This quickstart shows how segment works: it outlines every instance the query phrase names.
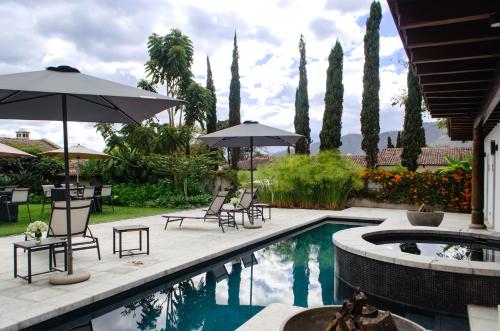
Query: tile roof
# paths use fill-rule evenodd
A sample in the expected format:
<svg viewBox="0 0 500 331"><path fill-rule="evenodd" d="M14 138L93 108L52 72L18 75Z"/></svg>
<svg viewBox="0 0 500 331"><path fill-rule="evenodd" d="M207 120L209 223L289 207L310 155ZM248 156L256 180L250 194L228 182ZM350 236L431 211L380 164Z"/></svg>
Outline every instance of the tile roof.
<svg viewBox="0 0 500 331"><path fill-rule="evenodd" d="M455 160L462 160L472 153L472 149L469 147L423 147L420 155L418 161L419 166L444 166L449 165L444 156L448 156ZM393 166L401 163L401 158L402 148L385 148L380 152L377 166Z"/></svg>
<svg viewBox="0 0 500 331"><path fill-rule="evenodd" d="M61 147L47 139L44 138L40 139L34 139L16 138L0 137L0 143L8 145L15 148L30 147L38 147L45 151L61 148Z"/></svg>
<svg viewBox="0 0 500 331"><path fill-rule="evenodd" d="M447 166L448 162L446 161L445 156L448 156L455 160L462 160L472 153L472 148L468 147L424 147L419 157L418 162L419 166ZM394 166L397 164L401 164L401 158L402 148L384 148L379 154L377 166ZM362 167L366 167L365 155L343 155L352 161L356 164Z"/></svg>
<svg viewBox="0 0 500 331"><path fill-rule="evenodd" d="M257 156L253 158L253 162L254 170L259 166L271 163L275 158L270 156ZM250 170L250 160L248 159L246 160L242 160L238 162L238 168L244 170Z"/></svg>
<svg viewBox="0 0 500 331"><path fill-rule="evenodd" d="M347 155L342 155L345 157L350 160L354 163L361 167L366 167L367 164L366 161L365 155L355 155L349 154Z"/></svg>

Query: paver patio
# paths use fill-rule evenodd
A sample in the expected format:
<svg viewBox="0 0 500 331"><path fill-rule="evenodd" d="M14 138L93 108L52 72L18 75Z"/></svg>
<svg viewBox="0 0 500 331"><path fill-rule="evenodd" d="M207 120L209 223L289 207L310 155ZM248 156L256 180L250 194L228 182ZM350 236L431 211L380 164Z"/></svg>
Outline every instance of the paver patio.
<svg viewBox="0 0 500 331"><path fill-rule="evenodd" d="M273 209L273 219L266 222L261 229L227 229L224 235L213 221L186 220L180 229L175 222L164 231L164 219L160 215L92 225L91 230L100 242L102 259L98 261L96 250L78 251L74 253L75 270L84 269L91 272L91 279L87 282L65 286L52 286L48 281L50 274L34 277L32 285L21 279L13 279L13 252L12 243L25 239L22 235L0 238L0 258L3 262L0 271L0 330L14 330L32 325L127 290L144 283L170 274L208 259L216 257L292 229L315 221L325 217L347 217L381 219L385 220L379 227L408 227L405 211L401 210L358 208L351 208L341 211L290 209ZM120 258L112 253L112 226L143 224L150 226L150 256L143 255ZM467 229L470 219L470 215L447 213L441 226L453 229ZM33 255L34 271L43 270L48 264L47 252L38 252ZM138 246L138 233L125 234L124 243L134 247ZM19 251L19 270L24 272L26 256ZM201 210L190 210L178 214L201 214ZM59 254L58 263L63 264L63 257Z"/></svg>

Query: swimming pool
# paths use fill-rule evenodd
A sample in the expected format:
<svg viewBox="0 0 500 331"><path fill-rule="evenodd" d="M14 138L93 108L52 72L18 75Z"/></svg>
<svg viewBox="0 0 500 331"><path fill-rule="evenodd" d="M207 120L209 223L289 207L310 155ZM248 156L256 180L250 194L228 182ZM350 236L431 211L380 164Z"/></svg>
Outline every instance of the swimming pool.
<svg viewBox="0 0 500 331"><path fill-rule="evenodd" d="M232 257L229 262L196 271L187 277L160 285L113 304L106 308L81 316L71 324L78 325L97 331L134 330L234 330L260 311L268 304L277 302L306 307L341 303L345 297L350 296L351 290L334 278L335 254L332 236L335 232L356 226L351 224L326 223L320 226L269 245L261 249ZM385 306L384 302L378 304L380 309L389 308L410 319L423 324L427 328L441 331L454 330L468 330L467 320L456 318L411 312L403 307Z"/></svg>

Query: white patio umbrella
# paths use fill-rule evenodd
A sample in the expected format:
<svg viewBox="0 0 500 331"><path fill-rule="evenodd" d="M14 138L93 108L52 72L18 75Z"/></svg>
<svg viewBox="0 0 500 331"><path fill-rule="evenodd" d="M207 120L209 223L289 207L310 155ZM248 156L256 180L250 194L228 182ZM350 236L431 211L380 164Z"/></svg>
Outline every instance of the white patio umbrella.
<svg viewBox="0 0 500 331"><path fill-rule="evenodd" d="M251 176L250 181L252 196L253 194L253 151L254 147L269 146L292 146L304 136L261 124L255 121L246 121L242 124L238 125L221 130L202 136L198 138L206 143L212 148L219 147L250 147L250 172ZM253 220L250 220L250 221L253 226Z"/></svg>
<svg viewBox="0 0 500 331"><path fill-rule="evenodd" d="M69 159L77 159L77 185L79 184L80 164L81 159L85 160L94 159L101 159L112 158L112 156L86 147L79 144L68 148L68 155ZM64 149L57 149L41 153L42 155L47 156L56 157L64 159L65 154L64 153Z"/></svg>
<svg viewBox="0 0 500 331"><path fill-rule="evenodd" d="M0 75L0 118L7 119L42 120L63 121L63 127L66 200L68 270L67 275L56 274L50 279L53 284L68 284L87 280L91 275L87 272L73 273L70 202L69 185L69 167L67 121L88 122L121 123L135 123L139 125L144 120L166 109L183 103L183 101L102 79L80 73L77 69L66 66L50 67L46 70L13 74Z"/></svg>
<svg viewBox="0 0 500 331"><path fill-rule="evenodd" d="M21 150L15 148L8 145L7 145L0 143L0 158L7 158L26 157L34 157L34 156Z"/></svg>

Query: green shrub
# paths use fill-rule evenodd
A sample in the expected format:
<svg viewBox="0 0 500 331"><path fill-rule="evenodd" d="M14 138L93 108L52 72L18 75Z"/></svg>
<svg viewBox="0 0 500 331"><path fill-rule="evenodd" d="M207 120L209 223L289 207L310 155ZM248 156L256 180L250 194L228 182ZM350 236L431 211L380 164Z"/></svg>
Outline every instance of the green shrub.
<svg viewBox="0 0 500 331"><path fill-rule="evenodd" d="M155 207L178 208L184 208L206 206L211 200L211 196L205 191L201 185L194 184L189 186L189 194L186 198L182 193L176 193L173 188L173 182L166 180L156 184L123 184L113 186L113 197L116 204L118 205L134 207Z"/></svg>
<svg viewBox="0 0 500 331"><path fill-rule="evenodd" d="M0 171L3 175L2 182L9 182L9 185L13 185L21 187L28 187L32 193L41 193L42 191L41 185L44 184L54 183L56 179L56 174L61 173L64 169L62 161L58 159L45 157L26 158L12 159L0 159Z"/></svg>
<svg viewBox="0 0 500 331"><path fill-rule="evenodd" d="M375 192L371 192L368 197L379 201L395 203L403 203L415 205L419 205L423 203L430 204L441 209L465 212L470 212L471 208L471 172L459 167L454 170L430 172L411 172L407 170L393 169L386 170L382 169L366 170L364 172L363 177L368 183L375 184L379 187Z"/></svg>
<svg viewBox="0 0 500 331"><path fill-rule="evenodd" d="M300 155L293 155L281 158L268 165L259 168L254 174L254 184L258 190L258 199L272 204L278 207L317 208L340 209L345 208L346 203L353 191L362 188L363 184L360 178L361 169L349 160L342 157L338 152L326 151L320 153L316 156ZM249 172L240 171L238 175L241 184L246 187L250 186Z"/></svg>

